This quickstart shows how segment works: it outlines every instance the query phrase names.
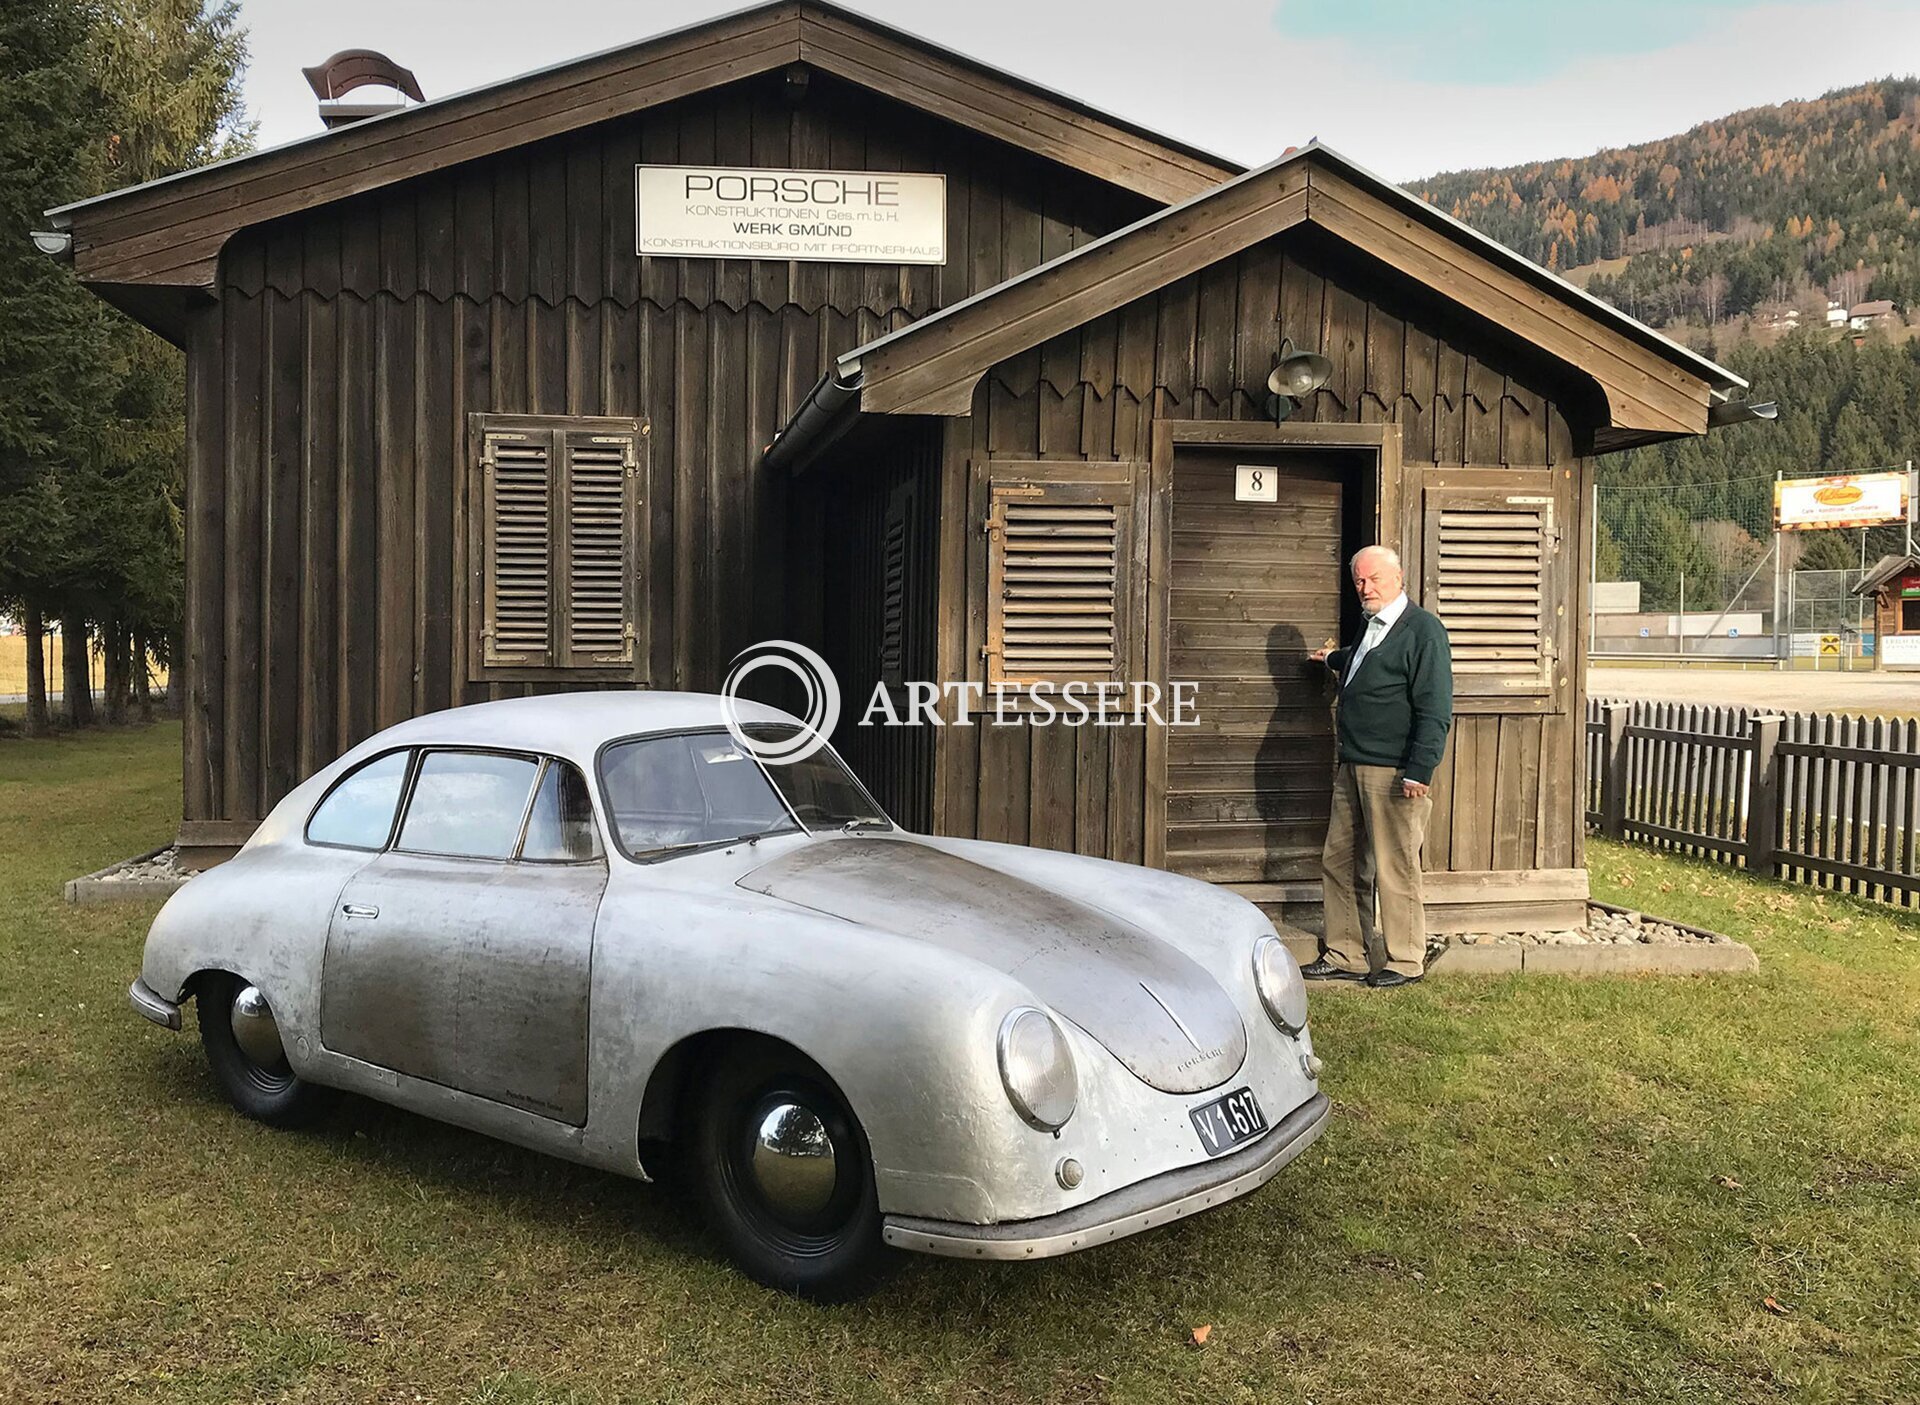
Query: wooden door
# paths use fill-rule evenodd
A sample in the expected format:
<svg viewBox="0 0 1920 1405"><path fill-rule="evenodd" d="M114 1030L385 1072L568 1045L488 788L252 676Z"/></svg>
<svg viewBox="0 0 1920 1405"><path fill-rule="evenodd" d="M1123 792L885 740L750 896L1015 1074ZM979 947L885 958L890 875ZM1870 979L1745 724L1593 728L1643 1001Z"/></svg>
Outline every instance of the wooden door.
<svg viewBox="0 0 1920 1405"><path fill-rule="evenodd" d="M1343 484L1331 456L1311 451L1180 451L1175 455L1171 480L1167 679L1196 683L1197 725L1169 728L1167 748L1167 867L1215 882L1278 882L1315 878L1328 815L1334 745L1326 670L1305 657L1338 634L1341 616ZM1253 485L1238 490L1239 470L1254 466L1273 476L1274 502L1245 500Z"/></svg>

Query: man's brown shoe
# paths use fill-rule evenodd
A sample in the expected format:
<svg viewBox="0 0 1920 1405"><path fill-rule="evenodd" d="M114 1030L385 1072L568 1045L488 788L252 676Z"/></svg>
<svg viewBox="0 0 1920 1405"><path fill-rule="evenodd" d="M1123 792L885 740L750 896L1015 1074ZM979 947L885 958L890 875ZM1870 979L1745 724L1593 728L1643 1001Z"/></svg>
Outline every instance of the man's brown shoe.
<svg viewBox="0 0 1920 1405"><path fill-rule="evenodd" d="M1331 963L1322 955L1301 968L1303 977L1309 980L1337 980L1364 981L1368 979L1367 973L1346 970Z"/></svg>

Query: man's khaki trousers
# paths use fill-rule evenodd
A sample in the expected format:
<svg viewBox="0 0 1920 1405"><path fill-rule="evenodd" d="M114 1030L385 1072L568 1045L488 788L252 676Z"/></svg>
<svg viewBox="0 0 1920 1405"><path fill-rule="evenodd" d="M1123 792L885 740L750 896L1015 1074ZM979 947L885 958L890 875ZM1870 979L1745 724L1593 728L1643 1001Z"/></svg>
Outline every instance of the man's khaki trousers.
<svg viewBox="0 0 1920 1405"><path fill-rule="evenodd" d="M1406 798L1397 767L1338 763L1335 774L1330 822L1323 852L1323 882L1326 959L1348 971L1365 972L1373 968L1369 953L1384 939L1386 969L1417 978L1424 971L1425 941L1421 853L1432 804L1430 796ZM1373 915L1377 898L1378 928Z"/></svg>

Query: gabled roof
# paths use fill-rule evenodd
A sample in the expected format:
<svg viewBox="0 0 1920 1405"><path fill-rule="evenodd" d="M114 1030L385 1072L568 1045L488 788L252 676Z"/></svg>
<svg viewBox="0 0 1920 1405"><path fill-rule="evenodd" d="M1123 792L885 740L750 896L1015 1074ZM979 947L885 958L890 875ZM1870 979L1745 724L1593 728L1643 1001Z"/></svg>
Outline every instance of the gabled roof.
<svg viewBox="0 0 1920 1405"><path fill-rule="evenodd" d="M1239 166L823 0L777 0L646 40L48 212L56 228L72 230L75 270L85 283L109 287L212 288L220 249L233 234L246 227L799 63L854 83L1163 203L1185 199L1241 171Z"/></svg>
<svg viewBox="0 0 1920 1405"><path fill-rule="evenodd" d="M968 414L976 382L995 364L1298 224L1311 223L1593 379L1604 393L1611 420L1599 442L1605 448L1706 431L1708 408L1747 382L1316 142L851 351L839 359L832 380L858 396L858 410L883 414Z"/></svg>
<svg viewBox="0 0 1920 1405"><path fill-rule="evenodd" d="M1871 594L1894 578L1914 571L1920 564L1920 559L1910 555L1882 555L1851 592L1857 595Z"/></svg>

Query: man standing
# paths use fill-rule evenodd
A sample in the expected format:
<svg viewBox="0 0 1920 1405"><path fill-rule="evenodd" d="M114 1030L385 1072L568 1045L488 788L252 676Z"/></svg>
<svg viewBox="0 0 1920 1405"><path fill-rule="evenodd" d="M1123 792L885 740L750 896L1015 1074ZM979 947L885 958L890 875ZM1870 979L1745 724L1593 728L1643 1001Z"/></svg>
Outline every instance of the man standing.
<svg viewBox="0 0 1920 1405"><path fill-rule="evenodd" d="M1392 549L1374 544L1354 555L1350 570L1366 622L1361 636L1346 649L1320 648L1310 657L1325 662L1340 680L1337 720L1338 754L1329 827L1323 851L1325 934L1321 956L1302 969L1308 978L1362 980L1376 988L1393 988L1422 978L1426 945L1421 853L1431 808L1430 781L1442 755L1452 713L1452 677L1449 641L1442 621L1407 598L1400 558ZM1386 963L1373 967L1376 894Z"/></svg>

